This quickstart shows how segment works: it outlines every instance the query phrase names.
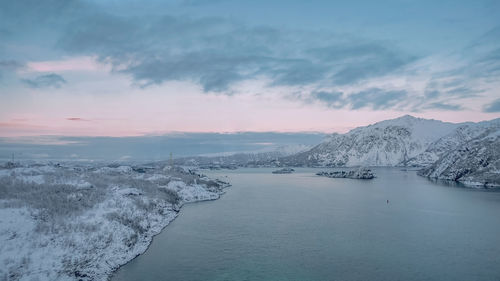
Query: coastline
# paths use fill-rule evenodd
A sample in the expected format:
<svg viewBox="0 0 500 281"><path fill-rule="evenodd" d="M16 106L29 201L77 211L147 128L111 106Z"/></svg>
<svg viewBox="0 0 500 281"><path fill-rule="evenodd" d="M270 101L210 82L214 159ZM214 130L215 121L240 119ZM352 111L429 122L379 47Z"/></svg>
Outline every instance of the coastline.
<svg viewBox="0 0 500 281"><path fill-rule="evenodd" d="M45 165L20 167L13 169L0 169L0 241L6 241L0 244L0 260L4 265L0 270L0 279L11 280L110 280L115 271L147 250L155 237L177 217L184 204L218 200L230 184L219 180L215 180L182 168L170 168L157 167L145 173L138 173L128 166L83 169L79 167L65 167Z"/></svg>
<svg viewBox="0 0 500 281"><path fill-rule="evenodd" d="M170 220L163 226L162 226L160 230L150 236L152 237L146 242L145 240L145 246L144 250L132 257L127 260L126 262L119 265L110 272L107 276L105 280L109 281L112 280L112 279L114 275L121 267L126 265L132 261L139 256L145 253L150 247L153 242L153 241L157 235L161 234L170 224L172 222L178 217L182 209L185 205L192 204L209 201L214 201L220 199L220 198L225 192L223 189L222 191L219 195L219 197L212 199L203 199L196 201L192 201L183 203L179 208L174 217ZM226 188L230 186L231 185L224 187Z"/></svg>

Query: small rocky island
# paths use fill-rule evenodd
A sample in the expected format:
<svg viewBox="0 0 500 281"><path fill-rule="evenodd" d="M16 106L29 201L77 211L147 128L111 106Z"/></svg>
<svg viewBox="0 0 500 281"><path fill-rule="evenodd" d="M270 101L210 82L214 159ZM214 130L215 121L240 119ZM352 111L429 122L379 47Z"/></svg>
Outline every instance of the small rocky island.
<svg viewBox="0 0 500 281"><path fill-rule="evenodd" d="M289 174L295 171L293 168L281 168L283 169L279 169L272 172L274 174Z"/></svg>
<svg viewBox="0 0 500 281"><path fill-rule="evenodd" d="M321 176L323 176L331 178L340 178L361 179L371 179L375 178L375 176L373 172L369 169L365 168L361 168L357 170L347 171L337 171L329 172L323 171L316 173L316 175Z"/></svg>

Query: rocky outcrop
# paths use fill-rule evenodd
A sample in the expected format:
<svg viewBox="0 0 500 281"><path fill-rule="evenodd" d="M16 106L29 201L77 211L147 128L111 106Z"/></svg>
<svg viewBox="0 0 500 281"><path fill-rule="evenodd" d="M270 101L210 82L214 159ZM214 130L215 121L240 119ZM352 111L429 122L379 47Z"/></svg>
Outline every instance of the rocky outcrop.
<svg viewBox="0 0 500 281"><path fill-rule="evenodd" d="M281 168L283 169L279 169L272 172L274 174L289 174L294 172L295 170L291 168Z"/></svg>
<svg viewBox="0 0 500 281"><path fill-rule="evenodd" d="M324 171L316 173L316 175L321 176L323 176L331 178L340 178L361 179L371 179L375 178L375 176L373 172L370 169L362 168L361 169L349 171L340 171L326 172Z"/></svg>
<svg viewBox="0 0 500 281"><path fill-rule="evenodd" d="M447 180L459 182L469 185L480 187L500 187L500 137L497 132L497 136L476 139L461 145L458 149L445 152L434 164L418 172L419 175L435 179Z"/></svg>
<svg viewBox="0 0 500 281"><path fill-rule="evenodd" d="M477 123L465 123L461 125L452 132L430 144L426 150L420 154L407 160L409 161L402 163L406 166L421 167L426 167L431 165L447 152L458 150L464 145L474 140L479 140L494 136L500 131L500 119L496 119L489 121L485 121Z"/></svg>

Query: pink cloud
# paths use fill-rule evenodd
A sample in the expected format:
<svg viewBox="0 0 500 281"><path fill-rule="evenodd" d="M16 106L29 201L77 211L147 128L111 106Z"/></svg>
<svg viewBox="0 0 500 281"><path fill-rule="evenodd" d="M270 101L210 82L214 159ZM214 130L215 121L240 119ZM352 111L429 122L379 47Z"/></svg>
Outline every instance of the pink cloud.
<svg viewBox="0 0 500 281"><path fill-rule="evenodd" d="M90 121L90 120L78 117L68 117L70 118L66 118L66 120L71 121Z"/></svg>
<svg viewBox="0 0 500 281"><path fill-rule="evenodd" d="M125 76L115 75L111 87L119 87L111 91L105 84L84 84L69 88L67 92L41 91L22 102L6 101L0 108L0 122L7 122L0 125L0 136L53 135L84 136L131 136L157 134L172 132L210 132L271 131L290 132L297 131L346 132L354 127L366 125L410 113L419 117L455 122L488 120L498 118L498 114L469 110L459 111L427 111L416 114L411 112L337 109L333 110L320 105L304 103L282 98L278 92L267 95L256 95L251 92L232 96L220 95L208 95L200 92L197 87L182 82L168 83L162 86L142 89L127 86L129 81ZM481 102L476 106L469 104L471 108L480 108ZM15 122L14 119L22 120L25 122Z"/></svg>
<svg viewBox="0 0 500 281"><path fill-rule="evenodd" d="M75 58L71 58L62 60L53 61L49 61L29 62L27 65L30 70L38 72L52 72L75 71L97 71L103 69L102 65L100 65L91 57L79 57Z"/></svg>
<svg viewBox="0 0 500 281"><path fill-rule="evenodd" d="M14 136L6 137L6 138L2 140L2 142L7 143L25 144L48 145L63 145L76 144L85 143L81 141L69 140L65 140L58 136L53 136L47 135L49 136L20 136L22 137Z"/></svg>
<svg viewBox="0 0 500 281"><path fill-rule="evenodd" d="M25 122L29 121L29 119L25 118L16 118L9 120L14 123L18 123Z"/></svg>

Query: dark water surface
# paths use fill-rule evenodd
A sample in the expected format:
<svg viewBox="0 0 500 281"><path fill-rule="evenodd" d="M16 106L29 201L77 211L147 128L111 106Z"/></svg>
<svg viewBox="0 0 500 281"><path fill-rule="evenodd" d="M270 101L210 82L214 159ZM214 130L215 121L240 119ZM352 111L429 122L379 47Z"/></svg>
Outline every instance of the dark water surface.
<svg viewBox="0 0 500 281"><path fill-rule="evenodd" d="M414 171L405 172L398 169L375 169L378 178L371 180L334 179L315 176L316 169L300 169L294 174L271 174L272 169L245 169L211 172L210 176L226 177L233 185L220 200L186 205L182 208L180 216L159 234L146 252L118 270L112 281L137 280L312 280L500 280L500 192L495 192L456 187L431 182L416 175Z"/></svg>

